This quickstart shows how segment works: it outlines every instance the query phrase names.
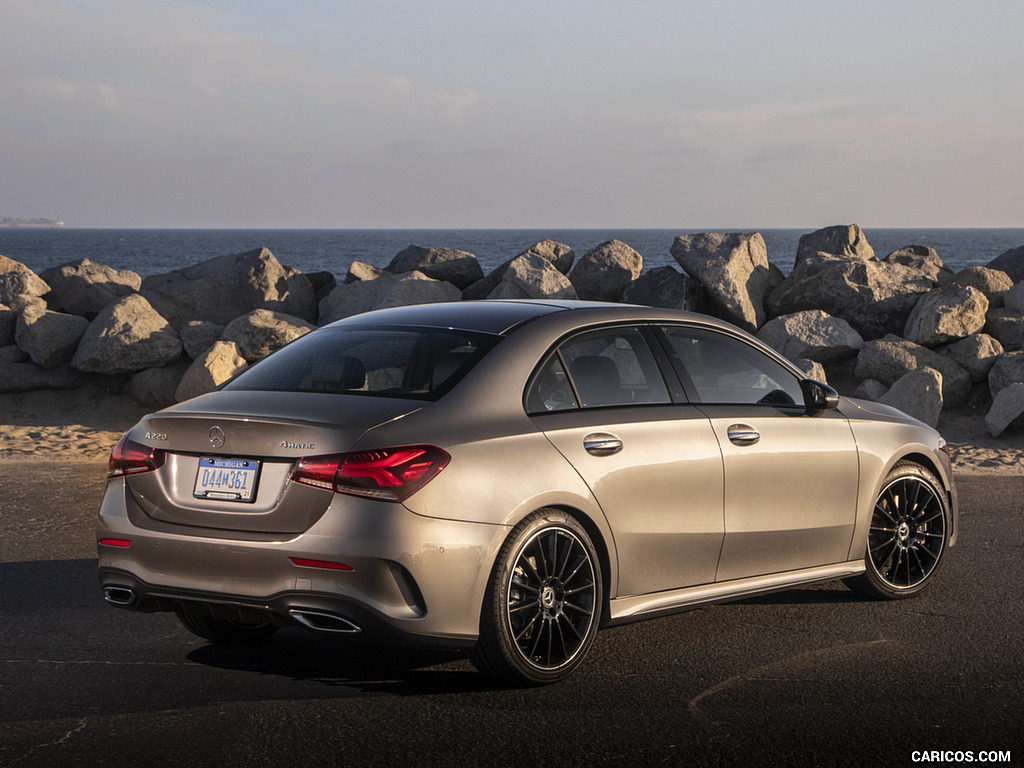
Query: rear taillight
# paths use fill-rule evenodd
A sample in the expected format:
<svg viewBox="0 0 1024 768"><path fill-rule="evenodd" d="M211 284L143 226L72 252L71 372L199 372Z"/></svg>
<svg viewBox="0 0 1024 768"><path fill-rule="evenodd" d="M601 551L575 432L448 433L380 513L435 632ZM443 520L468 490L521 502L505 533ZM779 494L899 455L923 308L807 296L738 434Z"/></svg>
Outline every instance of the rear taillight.
<svg viewBox="0 0 1024 768"><path fill-rule="evenodd" d="M331 490L335 492L392 502L403 501L423 487L449 463L450 457L446 452L436 447L420 445L344 454L336 454L302 458L297 461L291 476L292 481Z"/></svg>
<svg viewBox="0 0 1024 768"><path fill-rule="evenodd" d="M131 440L125 433L115 446L111 454L108 465L108 478L151 471L155 470L162 466L165 460L165 451L148 447Z"/></svg>

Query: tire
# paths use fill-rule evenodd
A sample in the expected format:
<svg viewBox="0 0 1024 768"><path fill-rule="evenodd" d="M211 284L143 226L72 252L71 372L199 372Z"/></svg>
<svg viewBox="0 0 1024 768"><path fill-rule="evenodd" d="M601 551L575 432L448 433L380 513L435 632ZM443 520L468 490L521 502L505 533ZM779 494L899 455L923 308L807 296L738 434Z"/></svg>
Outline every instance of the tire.
<svg viewBox="0 0 1024 768"><path fill-rule="evenodd" d="M212 643L222 645L243 645L263 641L275 633L278 628L272 622L258 623L248 623L227 619L222 619L209 615L201 615L185 612L177 614L179 621L192 633Z"/></svg>
<svg viewBox="0 0 1024 768"><path fill-rule="evenodd" d="M873 509L865 555L865 574L846 580L847 585L863 595L878 599L899 599L916 595L931 583L944 558L950 535L950 515L946 495L941 484L930 471L913 462L901 461L896 464L886 477Z"/></svg>
<svg viewBox="0 0 1024 768"><path fill-rule="evenodd" d="M552 683L565 678L582 663L594 640L600 623L603 592L600 562L590 536L573 517L557 509L547 508L531 514L514 528L500 550L490 578L482 609L479 638L470 655L475 666L484 673L505 683L532 685Z"/></svg>

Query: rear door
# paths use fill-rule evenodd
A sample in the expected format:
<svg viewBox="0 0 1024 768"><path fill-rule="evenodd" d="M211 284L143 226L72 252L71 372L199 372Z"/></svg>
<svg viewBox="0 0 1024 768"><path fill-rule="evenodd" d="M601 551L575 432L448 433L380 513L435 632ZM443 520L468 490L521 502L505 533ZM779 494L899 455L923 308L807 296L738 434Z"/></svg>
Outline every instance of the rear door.
<svg viewBox="0 0 1024 768"><path fill-rule="evenodd" d="M716 580L722 581L846 561L855 523L859 466L856 443L848 421L835 410L812 417L805 414L799 379L789 369L746 340L714 329L670 326L663 328L668 347L687 387L709 419L723 453L725 473L725 538Z"/></svg>
<svg viewBox="0 0 1024 768"><path fill-rule="evenodd" d="M678 383L665 382L644 331L637 327L617 327L583 333L565 341L545 361L531 383L527 406L536 425L584 478L604 511L612 530L619 563L618 597L629 596L713 582L724 535L722 456L708 417L692 404L677 401L683 396Z"/></svg>

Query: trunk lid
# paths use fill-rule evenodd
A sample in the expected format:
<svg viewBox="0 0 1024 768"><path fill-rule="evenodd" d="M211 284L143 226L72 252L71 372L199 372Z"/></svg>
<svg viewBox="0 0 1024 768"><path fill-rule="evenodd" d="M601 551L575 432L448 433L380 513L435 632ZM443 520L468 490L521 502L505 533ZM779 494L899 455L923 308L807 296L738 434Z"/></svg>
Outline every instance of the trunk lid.
<svg viewBox="0 0 1024 768"><path fill-rule="evenodd" d="M367 430L419 410L425 404L408 400L337 394L240 391L214 392L147 416L129 432L130 440L165 452L164 464L155 471L126 475L127 487L143 512L155 520L189 526L227 530L299 534L321 517L335 496L331 491L290 482L290 475L297 458L347 452Z"/></svg>

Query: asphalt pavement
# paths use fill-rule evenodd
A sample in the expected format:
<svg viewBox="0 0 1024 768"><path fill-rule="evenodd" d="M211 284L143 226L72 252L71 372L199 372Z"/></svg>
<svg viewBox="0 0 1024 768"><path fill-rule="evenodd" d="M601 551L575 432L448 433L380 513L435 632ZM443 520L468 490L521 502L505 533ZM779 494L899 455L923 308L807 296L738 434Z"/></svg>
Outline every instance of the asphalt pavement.
<svg viewBox="0 0 1024 768"><path fill-rule="evenodd" d="M98 589L92 526L104 483L104 467L93 462L0 462L0 766L234 766L491 765L900 766L921 764L922 753L961 762L1010 757L1009 765L1024 763L1024 477L961 477L961 538L930 589L915 599L893 602L864 601L837 581L602 631L585 664L566 682L538 689L496 689L458 653L413 650L319 636L299 628L284 630L256 650L223 650L209 646L180 628L174 616L134 614L105 605Z"/></svg>

